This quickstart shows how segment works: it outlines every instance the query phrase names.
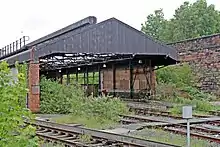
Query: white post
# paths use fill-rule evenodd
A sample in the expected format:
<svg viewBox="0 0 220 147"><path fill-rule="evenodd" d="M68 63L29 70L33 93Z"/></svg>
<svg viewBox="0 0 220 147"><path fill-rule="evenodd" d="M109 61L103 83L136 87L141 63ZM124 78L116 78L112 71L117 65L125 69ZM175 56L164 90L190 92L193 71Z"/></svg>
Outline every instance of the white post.
<svg viewBox="0 0 220 147"><path fill-rule="evenodd" d="M190 147L190 122L188 118L187 121L187 147Z"/></svg>
<svg viewBox="0 0 220 147"><path fill-rule="evenodd" d="M183 106L182 111L182 118L186 119L187 123L187 147L190 147L190 118L192 118L192 106Z"/></svg>

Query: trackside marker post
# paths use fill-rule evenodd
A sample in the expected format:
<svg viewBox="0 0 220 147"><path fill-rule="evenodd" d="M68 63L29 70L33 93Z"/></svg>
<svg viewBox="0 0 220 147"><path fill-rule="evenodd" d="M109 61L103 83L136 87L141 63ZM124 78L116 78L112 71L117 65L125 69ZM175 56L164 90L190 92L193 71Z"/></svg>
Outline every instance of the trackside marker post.
<svg viewBox="0 0 220 147"><path fill-rule="evenodd" d="M182 118L186 119L187 121L187 147L190 147L190 120L192 117L192 106L183 106L182 109Z"/></svg>

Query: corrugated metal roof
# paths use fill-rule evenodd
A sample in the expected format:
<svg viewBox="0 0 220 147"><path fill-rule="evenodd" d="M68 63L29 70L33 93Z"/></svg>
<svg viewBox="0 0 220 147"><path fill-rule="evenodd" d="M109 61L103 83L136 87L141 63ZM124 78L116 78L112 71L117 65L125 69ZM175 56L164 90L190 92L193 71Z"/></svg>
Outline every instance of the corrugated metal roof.
<svg viewBox="0 0 220 147"><path fill-rule="evenodd" d="M36 45L35 57L38 58L54 53L104 53L129 54L157 55L166 55L173 59L173 60L177 60L177 51L173 48L166 45L154 41L143 33L120 21L115 18L110 19L106 20L97 24L90 25L87 27L80 28L69 32L62 35L54 39L48 41L42 42ZM27 51L8 58L7 60L11 63L17 60L20 61L26 61L30 59L30 50Z"/></svg>
<svg viewBox="0 0 220 147"><path fill-rule="evenodd" d="M23 46L18 49L14 50L8 48L7 53L6 55L5 53L6 51L0 49L0 56L0 60L7 57L12 56L14 57L15 54L20 55L21 52L24 52L29 49L33 46L41 44L50 43L48 42L59 40L60 37L66 36L71 33L77 30L78 31L89 26L97 23L97 21L96 17L92 16L89 16L72 24L65 27L47 35L36 40ZM12 46L13 44L10 44L10 48Z"/></svg>

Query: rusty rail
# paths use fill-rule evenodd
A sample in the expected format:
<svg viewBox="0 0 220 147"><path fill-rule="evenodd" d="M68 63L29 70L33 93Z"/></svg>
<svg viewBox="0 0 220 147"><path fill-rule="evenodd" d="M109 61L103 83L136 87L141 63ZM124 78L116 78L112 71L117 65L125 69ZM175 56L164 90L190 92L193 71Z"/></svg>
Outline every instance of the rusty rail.
<svg viewBox="0 0 220 147"><path fill-rule="evenodd" d="M171 112L169 111L162 111L158 109L148 108L131 107L130 107L129 109L132 111L133 111L137 114L141 114L146 115L146 114L158 116L168 117L178 119L182 119L182 117L180 116L171 114ZM196 118L205 118L212 117L215 115L203 115L193 114L193 117Z"/></svg>
<svg viewBox="0 0 220 147"><path fill-rule="evenodd" d="M141 127L142 129L145 128L152 128L150 127L157 128L161 128L166 131L171 131L175 133L185 135L186 133L186 126L184 122L176 122L178 123L173 122L169 122L157 119L150 118L142 116L134 115L136 116L128 115L120 115L124 118L128 118L129 120L123 119L122 122L126 123L127 124L131 123L135 123L139 122L137 121L138 119L140 123L141 122L155 122L155 123L159 122L164 123L160 125L150 126L147 125L143 127ZM214 137L212 136L216 135L217 137L219 133L220 135L220 131L208 128L197 126L191 126L190 129L196 132L191 132L192 136L197 137L202 139L206 139L215 142L220 143L220 138ZM212 122L214 125L215 123L219 124L219 121L209 121L207 122ZM130 120L134 120L132 121L134 122L130 121ZM205 135L203 134L206 133ZM192 124L194 124L193 122ZM197 124L196 122L195 124Z"/></svg>
<svg viewBox="0 0 220 147"><path fill-rule="evenodd" d="M147 140L142 139L124 135L106 132L93 129L86 128L77 126L72 126L50 122L39 120L35 120L37 121L31 124L34 125L38 127L37 135L43 138L63 143L70 146L71 145L78 146L82 145L89 146L102 145L100 146L113 145L131 146L134 147L177 147L177 145L174 145L158 142ZM90 135L91 137L90 143L84 143L79 140L79 135Z"/></svg>
<svg viewBox="0 0 220 147"><path fill-rule="evenodd" d="M193 132L189 133L192 134L190 135L201 139L205 139L218 143L220 143L220 138L217 138L210 135L205 135L198 132ZM179 129L177 128L173 128L165 127L162 129L169 131L179 134L186 135L186 130Z"/></svg>

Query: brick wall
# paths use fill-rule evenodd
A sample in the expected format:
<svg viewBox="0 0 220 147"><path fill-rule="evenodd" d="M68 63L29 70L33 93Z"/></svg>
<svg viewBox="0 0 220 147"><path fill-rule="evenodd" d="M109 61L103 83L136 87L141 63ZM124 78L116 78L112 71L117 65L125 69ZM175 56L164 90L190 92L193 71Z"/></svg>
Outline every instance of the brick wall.
<svg viewBox="0 0 220 147"><path fill-rule="evenodd" d="M39 65L38 63L34 63L30 62L28 70L29 70L28 78L29 86L28 104L28 108L33 112L39 112L40 106L40 98L39 81Z"/></svg>
<svg viewBox="0 0 220 147"><path fill-rule="evenodd" d="M183 62L187 62L189 63L196 74L198 78L197 81L198 85L196 86L202 90L208 92L212 92L216 94L220 95L220 34L216 34L216 35L209 36L193 39L175 43L170 45L174 46L178 51L179 53L180 60Z"/></svg>

